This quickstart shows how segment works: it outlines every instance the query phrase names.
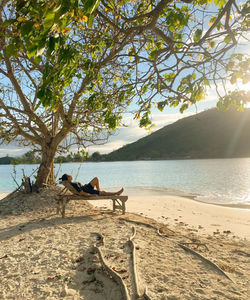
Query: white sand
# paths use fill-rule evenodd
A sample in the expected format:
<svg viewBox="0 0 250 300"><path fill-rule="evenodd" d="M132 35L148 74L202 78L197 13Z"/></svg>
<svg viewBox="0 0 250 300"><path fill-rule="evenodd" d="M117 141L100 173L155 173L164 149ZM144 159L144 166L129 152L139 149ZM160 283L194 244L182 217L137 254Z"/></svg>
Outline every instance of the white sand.
<svg viewBox="0 0 250 300"><path fill-rule="evenodd" d="M127 189L129 190L124 192L129 195L129 200L127 203L127 211L136 213L148 217L152 218L164 224L184 226L197 230L201 234L217 234L217 232L223 233L225 231L230 231L230 234L250 240L250 209L246 209L234 208L210 204L202 203L188 198L170 195L166 195L161 191L156 191L152 189L140 190L137 192L133 189ZM95 204L99 207L110 206L109 202L100 201Z"/></svg>
<svg viewBox="0 0 250 300"><path fill-rule="evenodd" d="M8 195L10 193L0 193L0 200Z"/></svg>
<svg viewBox="0 0 250 300"><path fill-rule="evenodd" d="M98 208L94 209L84 201L75 201L68 204L65 220L55 214L55 192L45 190L38 194L25 195L21 194L5 198L0 203L0 299L29 300L37 299L122 300L121 290L118 284L103 271L99 258L91 249L96 242L95 231L104 236L104 245L100 247L107 263L112 269L119 272L131 296L131 300L136 298L131 265L132 254L127 242L132 234L132 225L137 229L134 241L136 248L136 260L140 292L146 287L151 300L188 300L199 299L248 300L250 293L249 267L250 243L240 238L233 238L232 234L223 234L222 228L234 230L234 234L243 237L242 228L250 230L245 223L249 221L245 215L246 211L231 209L204 204L174 196L154 195L130 196L127 205L129 211L143 213L169 225L163 225L152 219L129 213L122 215ZM233 280L231 281L198 257L183 250L177 243L184 243L218 265ZM206 229L195 232L191 228L202 224L215 229L219 228L221 233L205 236ZM230 219L233 227L224 226L218 219ZM160 228L165 237L159 236L156 230L148 225ZM105 205L103 200L99 205L111 208L111 200ZM181 224L182 219L188 222L187 226Z"/></svg>

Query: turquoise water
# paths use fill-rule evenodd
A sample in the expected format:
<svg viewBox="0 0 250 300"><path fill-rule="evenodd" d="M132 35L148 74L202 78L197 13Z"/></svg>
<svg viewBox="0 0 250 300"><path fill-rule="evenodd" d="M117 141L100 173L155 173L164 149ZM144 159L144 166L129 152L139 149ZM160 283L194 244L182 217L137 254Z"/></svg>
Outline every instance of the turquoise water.
<svg viewBox="0 0 250 300"><path fill-rule="evenodd" d="M219 159L185 160L145 161L116 162L82 163L71 163L60 165L55 164L55 172L59 177L64 173L72 174L74 180L84 183L89 182L93 177L98 176L103 188L116 188L122 186L126 188L156 188L167 194L183 192L191 195L195 195L197 200L204 202L223 204L250 204L250 158L239 158L235 159ZM13 166L7 165L0 165L0 193L6 192L10 192L17 187L11 175L11 173L14 177ZM23 171L29 176L37 167L37 165L19 165L15 167L16 173L16 180L20 184Z"/></svg>

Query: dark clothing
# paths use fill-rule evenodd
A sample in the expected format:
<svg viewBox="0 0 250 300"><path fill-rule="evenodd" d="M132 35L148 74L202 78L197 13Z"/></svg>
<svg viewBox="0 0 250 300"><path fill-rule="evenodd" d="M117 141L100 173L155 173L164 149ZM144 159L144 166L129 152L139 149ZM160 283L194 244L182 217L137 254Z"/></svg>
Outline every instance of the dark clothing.
<svg viewBox="0 0 250 300"><path fill-rule="evenodd" d="M92 185L90 184L92 183L87 183L89 184L85 184L81 189L83 191L90 194L94 194L99 195L99 191L94 189Z"/></svg>
<svg viewBox="0 0 250 300"><path fill-rule="evenodd" d="M83 191L86 193L99 195L99 191L94 189L92 185L91 184L91 183L86 184L82 186L81 183L77 182L71 182L71 184L78 192Z"/></svg>
<svg viewBox="0 0 250 300"><path fill-rule="evenodd" d="M74 187L77 192L80 192L81 190L82 185L78 182L70 182L70 184Z"/></svg>

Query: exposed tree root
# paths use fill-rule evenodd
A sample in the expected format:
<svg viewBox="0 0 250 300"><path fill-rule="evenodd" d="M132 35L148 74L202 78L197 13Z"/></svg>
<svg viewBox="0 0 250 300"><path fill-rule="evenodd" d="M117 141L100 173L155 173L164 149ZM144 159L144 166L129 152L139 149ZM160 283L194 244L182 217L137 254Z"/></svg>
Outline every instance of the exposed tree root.
<svg viewBox="0 0 250 300"><path fill-rule="evenodd" d="M218 272L222 275L224 276L232 282L234 283L234 281L218 266L210 260L206 258L202 255L194 250L186 246L182 243L176 242L171 239L167 239L173 242L180 247L185 250L193 254L194 255L198 256L200 259L204 261L211 266ZM162 237L168 238L168 237L160 233L158 229L157 232L157 234Z"/></svg>
<svg viewBox="0 0 250 300"><path fill-rule="evenodd" d="M155 226L150 224L138 221L128 219L121 217L118 219L121 220L133 223L139 225L143 225L147 227L152 228L155 230L161 230L159 229ZM168 230L171 234L171 235L175 234L175 231L172 230L168 228L165 229Z"/></svg>
<svg viewBox="0 0 250 300"><path fill-rule="evenodd" d="M133 274L135 289L135 295L137 299L151 300L147 293L147 286L142 294L139 290L138 277L136 267L136 258L135 253L136 249L133 240L135 237L136 233L136 229L133 225L132 230L132 235L129 239L128 241L128 245L131 247L132 251L132 264Z"/></svg>
<svg viewBox="0 0 250 300"><path fill-rule="evenodd" d="M142 297L145 299L143 300L150 300L152 299L148 296L147 291L147 287L146 287Z"/></svg>
<svg viewBox="0 0 250 300"><path fill-rule="evenodd" d="M185 242L186 243L183 242L180 244L185 245L195 245L196 246L196 250L197 249L201 246L205 248L207 249L205 250L209 250L206 244L202 243L194 242L187 242L189 243Z"/></svg>
<svg viewBox="0 0 250 300"><path fill-rule="evenodd" d="M197 256L202 260L204 261L211 266L217 270L220 274L224 276L232 282L234 283L234 282L222 269L210 260L206 258L202 255L194 250L180 243L177 244L183 249Z"/></svg>
<svg viewBox="0 0 250 300"><path fill-rule="evenodd" d="M98 254L100 260L103 268L116 282L120 285L123 298L126 300L131 300L131 298L129 294L126 286L123 281L123 280L120 275L108 266L105 260L102 252L100 248L100 246L104 246L104 237L100 234L96 232L92 232L91 235L96 237L97 241L94 247L93 246L93 251ZM132 250L132 264L134 283L135 293L135 297L138 299L151 300L147 293L147 286L142 294L139 291L138 281L138 277L136 267L136 262L135 251L136 249L133 240L135 238L136 234L136 229L133 225L132 230L132 236L129 238L128 243Z"/></svg>
<svg viewBox="0 0 250 300"><path fill-rule="evenodd" d="M144 225L152 228L156 230L158 235L162 237L168 238L169 241L171 241L182 248L183 249L199 257L199 258L207 263L214 268L222 275L234 283L234 281L218 266L210 260L206 258L202 255L194 250L193 250L181 243L176 242L172 239L169 239L168 236L161 234L159 228L156 227L152 225L141 222L130 220L129 220L125 218L119 218L122 220L138 224L139 225Z"/></svg>
<svg viewBox="0 0 250 300"><path fill-rule="evenodd" d="M132 266L133 274L135 289L135 293L137 298L139 298L143 295L139 293L138 279L136 267L135 246L133 240L136 234L136 229L133 225L132 229L132 233L133 232L131 237L130 237L128 241L128 245L131 247L132 253Z"/></svg>
<svg viewBox="0 0 250 300"><path fill-rule="evenodd" d="M111 269L107 264L103 256L102 252L99 247L100 246L95 245L93 248L93 249L98 255L102 265L105 271L120 285L123 298L124 299L126 300L130 300L131 299L128 292L127 288L122 279L121 276ZM104 237L100 234L95 233L102 242L104 245Z"/></svg>
<svg viewBox="0 0 250 300"><path fill-rule="evenodd" d="M156 230L157 234L162 237L166 238L172 242L186 251L196 256L206 263L213 267L216 271L234 283L234 281L218 266L213 262L194 250L185 245L191 244L195 244L195 245L207 247L205 244L201 243L191 242L193 243L180 243L168 238L168 236L161 233L160 229L150 224L145 223L137 221L129 220L125 218L118 218L121 220L127 221L135 224L147 226ZM145 288L144 292L140 294L138 283L138 279L136 267L135 246L133 240L136 235L136 229L134 225L132 228L132 236L129 238L128 243L132 250L132 264L134 283L135 291L135 295L137 299L151 300L147 293L147 288ZM121 289L124 299L129 300L131 299L129 294L127 288L122 279L116 272L109 268L104 259L101 251L97 245L93 248L98 254L101 262L106 272L110 274L121 287ZM96 234L98 239L99 245L104 243L104 237L98 233L93 233Z"/></svg>

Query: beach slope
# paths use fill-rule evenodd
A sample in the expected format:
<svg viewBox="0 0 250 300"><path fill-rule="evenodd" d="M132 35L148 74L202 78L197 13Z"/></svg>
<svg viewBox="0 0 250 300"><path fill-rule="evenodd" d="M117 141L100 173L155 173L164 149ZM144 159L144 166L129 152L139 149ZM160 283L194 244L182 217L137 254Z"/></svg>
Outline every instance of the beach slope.
<svg viewBox="0 0 250 300"><path fill-rule="evenodd" d="M44 190L37 194L26 195L18 193L0 200L0 274L1 278L0 299L59 299L118 300L123 299L124 290L112 276L103 268L102 261L94 247L98 247L107 266L121 277L130 299L134 299L137 292L142 295L146 288L149 299L249 299L249 268L250 246L246 236L239 234L241 229L236 226L233 233L224 233L221 226L213 220L200 224L201 220L217 211L203 204L196 206L196 202L189 199L158 195L152 196L151 202L142 195L136 197L130 196L127 206L130 212L123 215L111 212L111 202L102 203L102 208L93 206L87 202L75 201L68 205L65 220L55 214L55 197L57 190ZM134 279L133 258L130 239L133 235L134 255L136 266L137 286ZM210 234L195 226L206 226L207 223L213 229ZM221 207L218 212L220 220L227 208ZM191 212L200 213L201 219L194 222L195 215ZM225 219L231 217L226 213Z"/></svg>

